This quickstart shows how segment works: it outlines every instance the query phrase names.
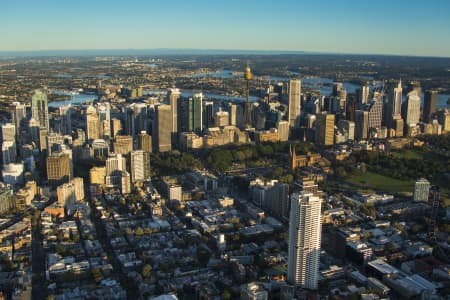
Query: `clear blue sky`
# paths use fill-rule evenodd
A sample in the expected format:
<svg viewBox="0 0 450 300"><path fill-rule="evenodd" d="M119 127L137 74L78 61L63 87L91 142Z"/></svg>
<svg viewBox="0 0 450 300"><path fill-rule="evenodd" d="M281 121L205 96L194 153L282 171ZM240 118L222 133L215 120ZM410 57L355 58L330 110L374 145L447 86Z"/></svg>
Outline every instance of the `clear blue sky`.
<svg viewBox="0 0 450 300"><path fill-rule="evenodd" d="M265 0L122 0L0 0L0 51L71 49L119 49L182 48L262 50L293 50L350 53L403 54L438 56L450 56L450 0L299 0L271 1Z"/></svg>

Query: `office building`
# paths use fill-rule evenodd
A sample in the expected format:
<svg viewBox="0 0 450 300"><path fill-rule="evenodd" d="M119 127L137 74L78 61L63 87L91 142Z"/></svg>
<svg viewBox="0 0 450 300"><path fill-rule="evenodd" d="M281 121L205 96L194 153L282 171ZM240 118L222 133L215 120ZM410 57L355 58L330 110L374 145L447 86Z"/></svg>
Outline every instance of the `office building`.
<svg viewBox="0 0 450 300"><path fill-rule="evenodd" d="M194 93L193 97L191 97L184 102L184 109L185 127L185 131L191 132L195 132L198 134L202 133L203 129L203 93Z"/></svg>
<svg viewBox="0 0 450 300"><path fill-rule="evenodd" d="M291 128L294 127L298 127L299 125L299 121L301 110L301 98L300 100L301 94L301 81L297 79L294 79L289 81L289 108L288 106L289 114L289 123Z"/></svg>
<svg viewBox="0 0 450 300"><path fill-rule="evenodd" d="M243 128L243 118L244 118L242 105L234 103L229 103L228 105L230 106L228 107L229 113L229 125L238 127L239 128Z"/></svg>
<svg viewBox="0 0 450 300"><path fill-rule="evenodd" d="M115 118L114 117L111 121L111 133L113 138L115 138L120 132L121 134L122 129L122 125L120 120Z"/></svg>
<svg viewBox="0 0 450 300"><path fill-rule="evenodd" d="M96 109L93 106L89 106L86 110L86 129L87 139L90 141L101 138L100 137L100 131L99 133L100 125L99 120Z"/></svg>
<svg viewBox="0 0 450 300"><path fill-rule="evenodd" d="M11 141L5 141L1 144L2 158L2 164L4 165L8 164L13 163L16 161L16 149L15 142Z"/></svg>
<svg viewBox="0 0 450 300"><path fill-rule="evenodd" d="M423 117L423 121L426 123L430 123L432 120L432 114L436 112L436 110L438 99L438 95L437 91L433 90L431 90L425 92L424 98Z"/></svg>
<svg viewBox="0 0 450 300"><path fill-rule="evenodd" d="M368 125L369 131L372 129L380 129L382 124L383 106L383 97L382 95L378 95L369 103L368 112Z"/></svg>
<svg viewBox="0 0 450 300"><path fill-rule="evenodd" d="M250 182L249 190L252 198L252 202L260 208L279 218L288 218L289 206L289 185L280 183L276 180L265 182L259 179Z"/></svg>
<svg viewBox="0 0 450 300"><path fill-rule="evenodd" d="M289 135L289 122L287 121L282 120L278 122L277 127L278 132L279 136L279 140L282 142L288 141Z"/></svg>
<svg viewBox="0 0 450 300"><path fill-rule="evenodd" d="M369 95L370 92L369 87L367 84L364 84L358 91L358 108L360 108L364 106L364 105L368 103Z"/></svg>
<svg viewBox="0 0 450 300"><path fill-rule="evenodd" d="M335 114L327 114L325 111L316 115L315 127L316 129L315 136L315 140L317 144L322 145L334 145L334 130Z"/></svg>
<svg viewBox="0 0 450 300"><path fill-rule="evenodd" d="M136 150L132 152L131 153L131 178L132 182L143 181L148 180L150 177L150 154L151 153L140 150Z"/></svg>
<svg viewBox="0 0 450 300"><path fill-rule="evenodd" d="M24 127L23 123L26 119L26 107L25 105L20 103L21 102L13 102L11 106L11 119L13 124L14 124L16 132L16 138L18 137L20 133L20 129Z"/></svg>
<svg viewBox="0 0 450 300"><path fill-rule="evenodd" d="M172 118L172 110L170 105L159 105L155 107L155 115L153 127L153 131L152 136L154 140L154 145L155 151L160 152L166 152L172 150L172 145L171 134L173 121Z"/></svg>
<svg viewBox="0 0 450 300"><path fill-rule="evenodd" d="M204 101L203 104L203 127L205 128L209 128L214 126L214 112L215 110L214 106L214 102L210 101Z"/></svg>
<svg viewBox="0 0 450 300"><path fill-rule="evenodd" d="M70 105L66 105L58 108L58 112L57 123L55 126L54 130L62 135L68 135L72 134L72 117L71 119L72 110Z"/></svg>
<svg viewBox="0 0 450 300"><path fill-rule="evenodd" d="M12 186L19 185L19 186L23 184L24 182L24 165L21 163L12 163L4 165L3 166L2 172L3 182Z"/></svg>
<svg viewBox="0 0 450 300"><path fill-rule="evenodd" d="M430 182L424 178L421 178L415 182L413 199L416 201L428 202L429 193L430 189Z"/></svg>
<svg viewBox="0 0 450 300"><path fill-rule="evenodd" d="M114 146L114 153L118 154L122 154L125 155L133 151L133 140L132 136L128 135L118 135L115 137Z"/></svg>
<svg viewBox="0 0 450 300"><path fill-rule="evenodd" d="M358 140L364 140L368 138L368 111L358 110L355 113L355 139Z"/></svg>
<svg viewBox="0 0 450 300"><path fill-rule="evenodd" d="M14 142L16 141L15 136L16 132L16 128L14 124L12 123L5 123L7 124L2 124L1 129L1 137L3 142L8 141Z"/></svg>
<svg viewBox="0 0 450 300"><path fill-rule="evenodd" d="M168 89L167 98L168 98L168 102L171 108L172 120L172 126L171 133L172 143L174 144L178 143L178 133L181 128L180 127L180 119L178 115L179 115L180 109L180 100L181 92L179 89L175 88L170 88L172 89Z"/></svg>
<svg viewBox="0 0 450 300"><path fill-rule="evenodd" d="M83 178L79 177L76 177L71 180L71 184L73 185L73 188L75 196L75 201L79 202L83 201L85 197L84 192L84 185Z"/></svg>
<svg viewBox="0 0 450 300"><path fill-rule="evenodd" d="M57 194L57 203L63 206L71 205L75 204L75 195L72 183L64 183L56 188Z"/></svg>
<svg viewBox="0 0 450 300"><path fill-rule="evenodd" d="M215 113L214 118L214 127L224 127L229 125L229 113L220 109L219 111Z"/></svg>
<svg viewBox="0 0 450 300"><path fill-rule="evenodd" d="M64 184L62 183L67 183L71 180L72 176L72 170L71 161L69 155L61 152L53 152L51 156L47 157L46 164L47 173L47 177L49 184L52 188L56 188L58 186Z"/></svg>
<svg viewBox="0 0 450 300"><path fill-rule="evenodd" d="M403 105L403 117L405 125L406 126L414 126L419 123L420 117L420 104L421 100L417 90L414 90L407 94L407 99Z"/></svg>
<svg viewBox="0 0 450 300"><path fill-rule="evenodd" d="M142 132L139 134L138 146L139 144L139 150L142 150L151 153L152 151L152 137L144 131L140 131Z"/></svg>
<svg viewBox="0 0 450 300"><path fill-rule="evenodd" d="M44 128L49 129L48 103L47 95L46 91L36 90L32 97L32 118L33 118L39 122L40 127Z"/></svg>
<svg viewBox="0 0 450 300"><path fill-rule="evenodd" d="M107 158L106 163L106 176L110 176L122 171L126 171L126 161L125 157L120 154L115 154Z"/></svg>
<svg viewBox="0 0 450 300"><path fill-rule="evenodd" d="M127 171L123 171L121 172L120 181L120 185L121 193L124 194L129 194L131 191L131 184L130 175Z"/></svg>
<svg viewBox="0 0 450 300"><path fill-rule="evenodd" d="M295 193L291 195L291 204L289 222L288 260L287 281L291 284L307 289L316 290L318 286L321 234L321 198L305 193L299 194Z"/></svg>
<svg viewBox="0 0 450 300"><path fill-rule="evenodd" d="M341 130L345 138L345 140L354 140L355 138L355 123L351 121L345 120L340 120L337 125L338 125L339 130Z"/></svg>
<svg viewBox="0 0 450 300"><path fill-rule="evenodd" d="M105 184L106 171L106 167L92 167L90 170L89 176L90 178L90 184L92 185L96 184L101 185Z"/></svg>

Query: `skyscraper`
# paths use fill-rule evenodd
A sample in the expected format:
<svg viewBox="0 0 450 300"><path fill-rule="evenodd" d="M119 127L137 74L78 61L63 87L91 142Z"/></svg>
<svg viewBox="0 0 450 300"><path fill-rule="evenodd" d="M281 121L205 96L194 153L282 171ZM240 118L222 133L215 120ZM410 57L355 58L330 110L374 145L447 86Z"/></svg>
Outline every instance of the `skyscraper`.
<svg viewBox="0 0 450 300"><path fill-rule="evenodd" d="M383 96L381 95L377 95L379 96L374 97L370 103L368 109L368 126L369 130L372 129L380 129L382 124L383 102Z"/></svg>
<svg viewBox="0 0 450 300"><path fill-rule="evenodd" d="M320 145L333 145L334 143L334 131L335 115L333 114L328 114L325 112L323 112L316 115L316 119L315 126L316 126L315 139L316 143Z"/></svg>
<svg viewBox="0 0 450 300"><path fill-rule="evenodd" d="M413 126L419 123L420 117L420 104L421 100L419 96L418 91L414 90L407 94L407 99L404 104L404 108L403 111L404 113L403 118L405 122L405 126Z"/></svg>
<svg viewBox="0 0 450 300"><path fill-rule="evenodd" d="M423 120L426 124L431 122L431 116L436 110L438 95L437 91L433 90L432 90L425 92L424 99L423 116Z"/></svg>
<svg viewBox="0 0 450 300"><path fill-rule="evenodd" d="M360 108L364 105L368 103L369 95L370 89L369 91L369 86L365 84L366 85L363 85L359 91L358 96L358 108Z"/></svg>
<svg viewBox="0 0 450 300"><path fill-rule="evenodd" d="M287 282L301 287L314 290L318 288L319 268L321 233L321 202L320 198L309 193L305 193L299 194L295 193L291 195L291 206L289 222L288 260Z"/></svg>
<svg viewBox="0 0 450 300"><path fill-rule="evenodd" d="M189 99L188 118L188 130L191 131L195 132L199 134L202 132L203 128L203 94L201 93L195 93L192 98Z"/></svg>
<svg viewBox="0 0 450 300"><path fill-rule="evenodd" d="M155 107L155 114L154 123L152 128L153 132L152 136L154 140L154 145L155 151L160 152L172 151L171 135L172 125L172 110L170 105L159 105Z"/></svg>
<svg viewBox="0 0 450 300"><path fill-rule="evenodd" d="M26 118L26 107L25 105L20 103L21 102L13 102L11 108L11 116L12 122L15 126L16 134L16 140L20 132L20 128L21 128L23 124L22 123Z"/></svg>
<svg viewBox="0 0 450 300"><path fill-rule="evenodd" d="M44 128L49 129L48 107L48 102L47 95L46 91L36 90L33 96L32 97L32 116L35 120L39 121L40 127Z"/></svg>
<svg viewBox="0 0 450 300"><path fill-rule="evenodd" d="M89 106L86 110L86 129L87 139L91 141L100 138L99 125L99 120L96 109L92 106Z"/></svg>
<svg viewBox="0 0 450 300"><path fill-rule="evenodd" d="M151 153L152 151L152 136L151 136L144 131L141 131L140 135L139 136L139 150L142 150Z"/></svg>
<svg viewBox="0 0 450 300"><path fill-rule="evenodd" d="M385 114L384 112L385 117L384 119L386 124L390 128L394 128L395 123L394 119L395 121L401 117L402 107L403 94L402 84L401 80L400 80L397 86L389 93L389 98L388 96L385 108Z"/></svg>
<svg viewBox="0 0 450 300"><path fill-rule="evenodd" d="M53 152L52 155L47 158L46 162L47 172L47 176L49 184L54 188L64 183L68 183L72 177L72 172L71 161L69 155L62 152Z"/></svg>
<svg viewBox="0 0 450 300"><path fill-rule="evenodd" d="M71 122L72 124L71 115L71 107L70 105L66 105L58 108L59 114L59 120L60 122L59 127L57 131L63 135L70 134L71 134L72 130Z"/></svg>
<svg viewBox="0 0 450 300"><path fill-rule="evenodd" d="M99 126L100 132L99 134L101 138L110 138L111 136L111 126L110 107L110 103L104 102L98 105L98 112Z"/></svg>
<svg viewBox="0 0 450 300"><path fill-rule="evenodd" d="M126 161L125 157L120 154L116 154L111 156L107 158L106 163L106 176L113 176L118 174L123 171L126 171Z"/></svg>
<svg viewBox="0 0 450 300"><path fill-rule="evenodd" d="M363 140L367 139L368 135L368 111L358 110L355 113L355 139L358 140Z"/></svg>
<svg viewBox="0 0 450 300"><path fill-rule="evenodd" d="M142 181L146 180L150 178L150 154L151 153L140 150L136 150L132 152L131 153L131 181L133 182Z"/></svg>
<svg viewBox="0 0 450 300"><path fill-rule="evenodd" d="M294 127L298 127L299 123L300 111L301 81L297 79L294 79L289 81L289 123L291 128Z"/></svg>
<svg viewBox="0 0 450 300"><path fill-rule="evenodd" d="M171 107L172 117L172 128L171 133L172 143L176 144L178 141L178 133L181 128L180 127L180 120L178 116L178 115L180 111L180 105L179 101L181 94L180 90L176 88L169 88L167 94L168 102Z"/></svg>

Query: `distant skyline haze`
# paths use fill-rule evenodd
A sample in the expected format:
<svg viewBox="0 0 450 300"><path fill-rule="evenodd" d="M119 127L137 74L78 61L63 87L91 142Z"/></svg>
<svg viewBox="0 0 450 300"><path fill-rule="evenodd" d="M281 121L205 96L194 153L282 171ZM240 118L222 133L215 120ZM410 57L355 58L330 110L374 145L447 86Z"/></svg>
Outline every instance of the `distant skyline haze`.
<svg viewBox="0 0 450 300"><path fill-rule="evenodd" d="M59 1L55 0L2 0L0 12L0 51L69 50L94 49L153 49L157 48L190 49L221 49L297 51L339 53L412 55L450 57L450 1L444 0L419 1L415 0L383 0L371 1L351 0L341 1L313 0L295 1L242 0L216 1L196 0L190 1L98 0Z"/></svg>

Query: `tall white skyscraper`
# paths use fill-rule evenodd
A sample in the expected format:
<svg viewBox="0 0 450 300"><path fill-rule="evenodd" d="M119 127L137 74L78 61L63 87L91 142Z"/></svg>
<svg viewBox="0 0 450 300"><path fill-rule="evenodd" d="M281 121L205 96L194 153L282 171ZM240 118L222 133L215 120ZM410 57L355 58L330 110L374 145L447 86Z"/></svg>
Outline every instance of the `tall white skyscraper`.
<svg viewBox="0 0 450 300"><path fill-rule="evenodd" d="M13 102L11 108L11 116L12 122L15 126L16 134L16 138L19 136L20 130L22 123L26 118L26 107L25 105L20 103L21 102Z"/></svg>
<svg viewBox="0 0 450 300"><path fill-rule="evenodd" d="M132 182L141 181L142 181L146 180L150 178L150 153L142 150L136 150L132 152L131 153L131 178Z"/></svg>
<svg viewBox="0 0 450 300"><path fill-rule="evenodd" d="M297 127L299 123L300 111L300 107L301 85L301 81L297 79L294 79L289 81L289 121L290 127Z"/></svg>
<svg viewBox="0 0 450 300"><path fill-rule="evenodd" d="M420 117L420 104L421 100L419 95L417 91L415 90L414 90L407 94L407 99L404 105L405 105L404 110L404 116L405 124L408 125L415 125L419 123Z"/></svg>
<svg viewBox="0 0 450 300"><path fill-rule="evenodd" d="M402 98L402 84L401 80L400 80L397 87L395 89L394 87L393 100L393 109L392 114L397 116L401 114Z"/></svg>
<svg viewBox="0 0 450 300"><path fill-rule="evenodd" d="M321 202L320 198L310 193L303 193L299 194L295 193L291 195L291 208L289 222L288 268L287 277L288 282L300 287L315 290L318 286L321 234Z"/></svg>
<svg viewBox="0 0 450 300"><path fill-rule="evenodd" d="M359 98L359 102L360 106L359 107L361 107L361 105L367 104L368 102L370 90L368 85L363 85L360 90Z"/></svg>

